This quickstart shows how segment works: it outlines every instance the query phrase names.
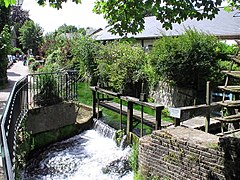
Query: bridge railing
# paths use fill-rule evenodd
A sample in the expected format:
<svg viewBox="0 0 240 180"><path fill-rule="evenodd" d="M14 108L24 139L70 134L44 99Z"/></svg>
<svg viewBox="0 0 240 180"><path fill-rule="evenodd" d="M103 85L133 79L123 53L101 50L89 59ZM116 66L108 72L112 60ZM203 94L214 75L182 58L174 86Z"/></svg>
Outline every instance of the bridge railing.
<svg viewBox="0 0 240 180"><path fill-rule="evenodd" d="M15 180L15 162L17 135L18 129L20 126L21 122L28 113L29 108L33 108L37 106L44 106L51 105L52 102L57 103L56 99L63 101L76 100L77 98L77 75L76 71L65 71L65 72L33 74L27 76L16 82L11 92L3 113L3 115L1 118L1 147L2 151L3 167L5 179L11 180ZM53 87L50 88L51 84ZM47 102L51 102L50 104Z"/></svg>
<svg viewBox="0 0 240 180"><path fill-rule="evenodd" d="M1 119L1 138L3 166L4 173L5 179L9 179L11 180L15 179L14 173L15 167L14 165L15 161L16 139L16 135L18 128L19 125L26 114L28 110L28 79L29 78L25 77L15 83L6 105L5 110Z"/></svg>
<svg viewBox="0 0 240 180"><path fill-rule="evenodd" d="M62 72L46 73L41 73L29 74L29 103L32 108L42 106L46 106L58 103L65 100L76 100L77 94L77 82L78 78L77 73L76 71L66 71Z"/></svg>

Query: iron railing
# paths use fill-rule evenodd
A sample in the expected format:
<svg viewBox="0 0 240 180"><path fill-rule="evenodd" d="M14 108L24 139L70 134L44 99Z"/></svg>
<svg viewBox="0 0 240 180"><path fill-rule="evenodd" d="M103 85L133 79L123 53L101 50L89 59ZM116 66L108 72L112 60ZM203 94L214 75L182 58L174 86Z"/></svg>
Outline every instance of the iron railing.
<svg viewBox="0 0 240 180"><path fill-rule="evenodd" d="M70 100L76 100L77 90L77 83L76 83L78 79L76 71L65 71L63 72L49 73L45 73L29 74L29 93L30 91L29 99L29 103L31 107L52 105L65 100L69 101Z"/></svg>
<svg viewBox="0 0 240 180"><path fill-rule="evenodd" d="M1 135L3 167L5 179L9 179L11 180L15 179L14 173L13 173L15 168L14 165L15 161L16 139L16 135L19 124L26 114L28 109L28 79L29 78L25 77L15 83L6 105L1 121Z"/></svg>
<svg viewBox="0 0 240 180"><path fill-rule="evenodd" d="M17 133L22 120L26 117L29 108L33 108L41 106L45 106L49 105L63 101L76 100L77 96L77 73L74 71L67 71L63 72L51 73L31 74L16 82L11 92L8 100L2 117L1 118L1 147L2 151L3 167L5 179L11 180L15 180L15 158L17 137ZM50 95L46 94L50 92Z"/></svg>

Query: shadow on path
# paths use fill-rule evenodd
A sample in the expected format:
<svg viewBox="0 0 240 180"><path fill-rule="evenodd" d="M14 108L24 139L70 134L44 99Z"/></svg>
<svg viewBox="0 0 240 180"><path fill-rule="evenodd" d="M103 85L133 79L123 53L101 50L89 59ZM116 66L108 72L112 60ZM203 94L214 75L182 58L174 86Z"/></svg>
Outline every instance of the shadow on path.
<svg viewBox="0 0 240 180"><path fill-rule="evenodd" d="M20 76L22 75L14 72L7 72L8 77L11 76Z"/></svg>

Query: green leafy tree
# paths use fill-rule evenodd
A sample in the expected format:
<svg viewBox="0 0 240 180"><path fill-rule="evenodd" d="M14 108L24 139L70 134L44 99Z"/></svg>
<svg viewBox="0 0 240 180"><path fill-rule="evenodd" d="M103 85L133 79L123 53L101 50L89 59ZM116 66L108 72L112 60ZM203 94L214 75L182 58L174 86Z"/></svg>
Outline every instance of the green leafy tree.
<svg viewBox="0 0 240 180"><path fill-rule="evenodd" d="M26 21L30 20L29 15L29 11L24 10L20 7L22 6L11 6L11 12L9 17L10 21L10 26L11 24L12 28L13 26L16 33L16 35L18 38L20 34L19 30L23 25ZM17 47L19 47L20 43L19 45L19 40L17 39ZM20 48L22 48L21 46Z"/></svg>
<svg viewBox="0 0 240 180"><path fill-rule="evenodd" d="M147 61L146 60L145 53L141 47L133 45L127 42L113 42L101 47L98 53L97 60L98 66L99 82L105 86L112 87L114 91L119 91L124 90L125 93L129 95L138 96L141 90L141 85L144 80L146 75L144 69L144 67Z"/></svg>
<svg viewBox="0 0 240 180"><path fill-rule="evenodd" d="M20 42L22 45L24 49L32 49L34 55L36 55L38 51L38 49L42 42L43 38L43 31L41 27L37 24L30 20L31 21L26 21L23 26L19 29L20 33L20 37L19 38Z"/></svg>
<svg viewBox="0 0 240 180"><path fill-rule="evenodd" d="M9 26L5 25L0 34L0 86L4 85L7 80L7 65L8 63L7 56L11 50L12 46L11 45L11 38Z"/></svg>
<svg viewBox="0 0 240 180"><path fill-rule="evenodd" d="M97 0L96 2L94 11L99 14L103 14L109 25L112 26L111 32L115 34L118 33L121 35L126 35L127 33L131 33L135 34L140 31L144 29L144 17L148 15L152 15L156 16L159 21L163 23L163 27L167 29L172 28L172 23L180 23L188 18L200 20L204 18L212 19L218 13L222 0L211 1L207 0L194 0L190 1L168 0L157 1L149 0L142 1L132 0L116 0L112 1L106 0Z"/></svg>
<svg viewBox="0 0 240 180"><path fill-rule="evenodd" d="M95 41L91 38L87 36L81 35L80 35L76 38L72 39L71 44L71 54L73 57L70 63L71 63L71 67L75 69L78 69L80 74L83 78L88 79L92 84L96 84L96 74L95 74L97 66L96 61L96 56L98 56L98 52L100 45L100 44Z"/></svg>
<svg viewBox="0 0 240 180"><path fill-rule="evenodd" d="M1 6L1 2L2 3L0 0L0 86L4 85L7 79L7 55L11 49L10 46L11 43L10 32L9 28L6 26L9 24L9 20L10 8L4 7L6 6Z"/></svg>
<svg viewBox="0 0 240 180"><path fill-rule="evenodd" d="M58 28L57 31L59 34L64 33L73 33L78 31L78 30L76 26L63 24L63 25Z"/></svg>
<svg viewBox="0 0 240 180"><path fill-rule="evenodd" d="M163 23L163 27L167 28L167 29L172 27L172 23L180 23L188 18L195 18L198 20L205 18L213 19L219 10L219 8L222 4L223 0L193 0L189 1L171 0L159 0L161 1L146 0L95 0L95 6L94 11L99 14L103 14L109 25L112 26L111 31L114 33L119 33L120 35L124 35L129 32L135 34L143 29L144 17L148 15L154 15L159 20ZM48 1L46 0L38 0L37 2L41 5L46 5L47 1L51 7L58 8L62 8L62 3L67 2L67 0ZM240 0L228 0L228 7L235 7L240 9ZM1 0L0 5L8 6L9 4L13 4L16 2L13 0ZM81 3L81 0L71 0L76 3Z"/></svg>
<svg viewBox="0 0 240 180"><path fill-rule="evenodd" d="M221 79L219 61L220 59L227 60L227 54L220 50L222 46L219 42L216 37L195 31L196 30L189 30L181 36L177 37L167 37L165 36L155 42L152 50L150 56L150 61L152 66L155 70L157 79L170 81L177 85L178 87L182 87L194 89L200 94L202 91L204 94L206 87L206 81L211 80L213 85L218 84Z"/></svg>

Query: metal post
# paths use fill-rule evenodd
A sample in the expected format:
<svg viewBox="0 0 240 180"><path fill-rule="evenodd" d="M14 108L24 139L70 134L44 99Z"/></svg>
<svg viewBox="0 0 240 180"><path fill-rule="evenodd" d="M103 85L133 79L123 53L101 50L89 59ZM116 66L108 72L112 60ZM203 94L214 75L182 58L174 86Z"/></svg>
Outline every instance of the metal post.
<svg viewBox="0 0 240 180"><path fill-rule="evenodd" d="M132 132L133 128L133 102L128 101L127 117L127 135L131 134L129 133Z"/></svg>
<svg viewBox="0 0 240 180"><path fill-rule="evenodd" d="M209 132L210 118L210 111L209 107L210 103L210 81L207 81L206 90L206 105L208 106L206 112L205 128L205 132Z"/></svg>

